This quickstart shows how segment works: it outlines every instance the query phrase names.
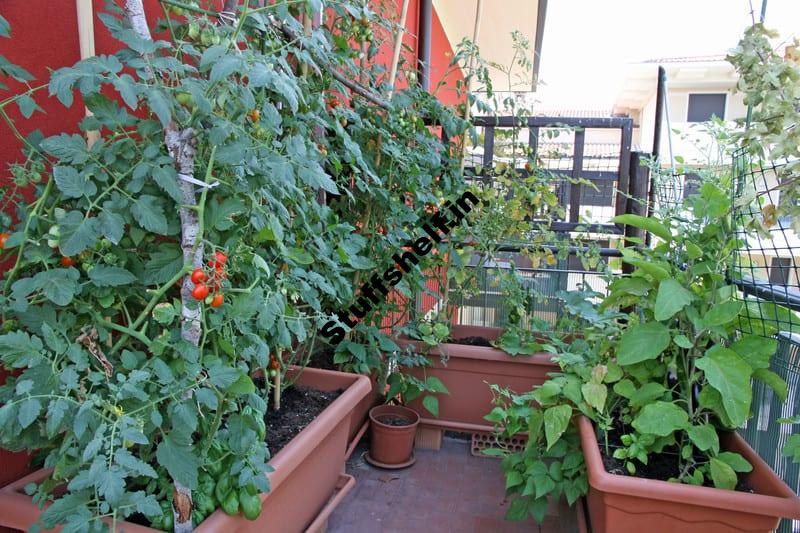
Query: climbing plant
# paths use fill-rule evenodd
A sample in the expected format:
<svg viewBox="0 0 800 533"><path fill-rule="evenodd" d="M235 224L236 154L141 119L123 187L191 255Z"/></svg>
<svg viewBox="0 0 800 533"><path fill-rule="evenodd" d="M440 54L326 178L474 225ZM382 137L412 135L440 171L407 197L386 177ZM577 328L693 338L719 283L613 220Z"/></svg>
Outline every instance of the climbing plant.
<svg viewBox="0 0 800 533"><path fill-rule="evenodd" d="M397 33L392 19L380 17L365 2L345 0L326 8L324 24L318 25L319 1L226 2L224 14L203 3L162 0L162 18L151 28L140 0L110 4L100 18L123 48L117 53L85 59L36 84L28 73L2 59L2 73L23 84L23 91L0 102L0 116L24 144L24 158L9 169L15 180L2 191L3 210L12 214L0 220L0 259L12 265L2 280L0 361L18 373L0 388L0 446L35 451L52 475L30 491L36 502L53 501L41 517L44 528L63 524L66 531L98 531L130 518L161 528L189 531L217 507L255 519L261 509L257 493L269 491L264 419L270 390L253 377L281 373L283 386L290 386L288 364L305 362L321 326L356 295L361 278L408 240L425 207L460 191L458 142L469 124L427 92L414 86L391 93L385 69L374 61L382 42ZM23 137L6 110L16 105L26 118L40 112L36 100L45 90L67 107L84 104L91 113L79 123L80 133ZM388 333L372 318L358 325L362 343L349 342L336 362L365 373L382 366L381 358L364 352L363 343L392 349ZM397 287L408 296L425 278L417 271ZM0 35L8 37L9 27L0 18Z"/></svg>

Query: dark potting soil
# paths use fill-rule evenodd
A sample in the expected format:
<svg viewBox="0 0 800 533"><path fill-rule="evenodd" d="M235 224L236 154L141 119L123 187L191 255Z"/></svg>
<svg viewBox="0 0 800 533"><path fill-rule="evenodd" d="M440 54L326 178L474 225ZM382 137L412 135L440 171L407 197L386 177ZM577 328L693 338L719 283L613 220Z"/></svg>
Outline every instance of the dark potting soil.
<svg viewBox="0 0 800 533"><path fill-rule="evenodd" d="M267 412L264 418L267 430L267 436L266 440L271 456L275 456L282 448L314 420L329 405L342 394L343 390L329 391L321 391L297 385L284 390L281 397L281 410L275 411L272 406L272 397L270 393L270 401Z"/></svg>
<svg viewBox="0 0 800 533"><path fill-rule="evenodd" d="M479 346L488 347L492 347L491 342L487 339L483 337L475 336L471 336L453 340L446 341L449 343L465 345Z"/></svg>
<svg viewBox="0 0 800 533"><path fill-rule="evenodd" d="M393 415L384 415L376 418L377 420L382 423L387 425L399 427L406 426L410 425L410 421L404 417Z"/></svg>
<svg viewBox="0 0 800 533"><path fill-rule="evenodd" d="M328 370L338 370L334 362L335 349L332 347L326 347L316 351L312 354L307 366L309 367Z"/></svg>
<svg viewBox="0 0 800 533"><path fill-rule="evenodd" d="M648 464L643 464L635 460L636 473L632 476L625 467L625 461L613 457L614 450L623 446L620 437L624 433L618 426L608 433L608 455L606 455L606 449L604 440L601 433L598 439L598 445L605 470L611 474L657 480L666 481L672 478L676 478L680 475L679 462L679 450L677 446L666 448L661 454L651 454L648 458ZM735 490L737 491L753 493L753 489L740 478ZM714 487L712 480L706 480L704 486ZM698 455L697 460L703 460Z"/></svg>

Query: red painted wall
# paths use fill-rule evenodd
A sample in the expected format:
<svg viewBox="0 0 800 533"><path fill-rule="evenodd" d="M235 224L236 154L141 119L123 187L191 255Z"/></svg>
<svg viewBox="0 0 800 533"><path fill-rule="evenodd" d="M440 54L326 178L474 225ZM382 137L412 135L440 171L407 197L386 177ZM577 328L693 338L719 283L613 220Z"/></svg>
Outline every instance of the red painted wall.
<svg viewBox="0 0 800 533"><path fill-rule="evenodd" d="M458 69L450 69L449 64L453 57L453 50L444 30L438 15L434 8L431 27L431 79L430 88L443 103L450 105L460 103L455 91L456 80L463 80L462 72ZM401 55L409 66L416 66L417 36L419 32L418 17L420 0L410 0L405 26L406 30L403 40L404 48ZM377 12L379 4L383 1L391 13L395 13L395 20L399 20L399 16L403 0L373 0L371 4ZM393 48L393 42L387 42L381 49L375 60L389 68L391 63ZM407 86L403 77L399 77L398 88ZM443 82L442 87L438 85Z"/></svg>

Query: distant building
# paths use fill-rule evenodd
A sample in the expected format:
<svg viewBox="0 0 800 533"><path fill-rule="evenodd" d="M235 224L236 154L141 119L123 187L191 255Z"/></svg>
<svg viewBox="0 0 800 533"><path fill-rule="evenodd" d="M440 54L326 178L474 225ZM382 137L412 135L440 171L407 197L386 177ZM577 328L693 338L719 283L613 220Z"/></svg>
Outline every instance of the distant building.
<svg viewBox="0 0 800 533"><path fill-rule="evenodd" d="M669 128L680 131L684 136L672 133L673 154L682 157L687 164L707 164L710 137L704 134L699 126L715 116L727 122L745 118L746 110L742 94L735 92L738 76L733 66L725 60L724 55L652 59L630 65L627 77L613 107L613 113L627 115L634 119L633 141L645 151L652 151L654 134L657 79L658 66L664 66L667 75L669 125L665 119L662 124L661 143L662 164L669 167L668 142Z"/></svg>

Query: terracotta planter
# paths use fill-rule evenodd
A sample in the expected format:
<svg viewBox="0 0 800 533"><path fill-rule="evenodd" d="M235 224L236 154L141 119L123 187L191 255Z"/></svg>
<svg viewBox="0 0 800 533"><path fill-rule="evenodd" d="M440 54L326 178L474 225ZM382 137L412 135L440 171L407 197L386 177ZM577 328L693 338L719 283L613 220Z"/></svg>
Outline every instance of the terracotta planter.
<svg viewBox="0 0 800 533"><path fill-rule="evenodd" d="M348 476L342 476L348 440L348 430L354 407L370 392L369 377L317 369L304 369L297 380L298 384L324 391L344 389L343 393L333 402L310 424L268 462L275 470L268 475L272 491L261 495L264 510L256 521L248 521L242 516L228 516L219 508L194 530L199 533L210 532L238 533L249 532L269 532L282 533L312 531L321 531L329 515L353 484ZM39 471L0 490L0 524L25 530L38 520L41 510L21 491L26 483L42 479L49 473ZM129 533L155 532L154 529L124 522L118 527ZM292 368L289 375L298 373L298 369Z"/></svg>
<svg viewBox="0 0 800 533"><path fill-rule="evenodd" d="M411 374L420 379L430 376L438 377L451 393L437 395L439 400L439 417L434 419L422 405L421 397L408 405L422 415L421 425L474 432L478 431L493 432L493 425L483 418L493 409L492 401L493 397L488 384L496 384L519 393L525 392L545 382L548 373L558 371L558 365L551 360L551 354L546 353L512 356L497 348L443 343L427 351L431 366L424 368L411 369ZM502 332L500 328L454 325L450 336L456 339L474 336L484 337L491 341L496 340ZM402 347L413 346L417 352L426 353L422 342L401 338L397 343Z"/></svg>
<svg viewBox="0 0 800 533"><path fill-rule="evenodd" d="M583 452L588 469L589 490L587 501L591 528L594 533L631 533L645 531L649 533L674 532L691 533L768 532L776 528L781 517L800 519L800 500L793 492L745 442L741 437L734 433L724 435L720 441L724 449L739 453L753 465L753 471L746 475L746 481L756 493L746 493L610 474L604 468L593 425L586 417L579 417L578 422Z"/></svg>
<svg viewBox="0 0 800 533"><path fill-rule="evenodd" d="M393 405L380 405L372 408L369 413L371 431L368 461L374 465L386 468L401 468L413 464L413 456L414 440L420 417L416 412L406 407ZM388 423L389 419L402 419L406 421L407 425L396 425Z"/></svg>

